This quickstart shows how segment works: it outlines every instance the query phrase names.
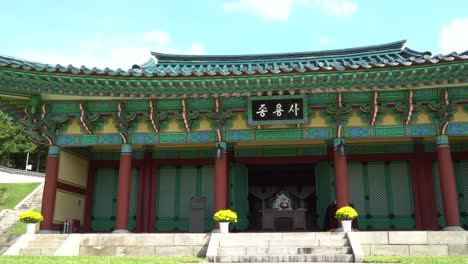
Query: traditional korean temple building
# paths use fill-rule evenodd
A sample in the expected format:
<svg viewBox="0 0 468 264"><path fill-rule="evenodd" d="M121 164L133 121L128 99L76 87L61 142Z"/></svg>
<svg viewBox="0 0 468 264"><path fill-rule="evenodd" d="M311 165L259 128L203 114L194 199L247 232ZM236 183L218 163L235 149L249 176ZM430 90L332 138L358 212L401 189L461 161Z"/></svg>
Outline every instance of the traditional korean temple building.
<svg viewBox="0 0 468 264"><path fill-rule="evenodd" d="M329 228L330 208L352 204L359 212L358 225L361 230L397 229L430 230L468 228L468 52L439 55L411 50L401 41L388 44L328 51L236 56L199 56L152 53L149 61L126 70L117 70L44 64L0 55L0 108L26 127L25 132L31 140L49 146L42 210L44 220L41 225L41 232L58 231L66 219L80 219L82 232L153 232L186 231L190 228L191 197L205 197L205 230L214 229L213 212L230 207L238 213L239 222L233 226L237 230L262 230L262 216L281 197L287 197L287 206L305 217L305 230L324 230Z"/></svg>

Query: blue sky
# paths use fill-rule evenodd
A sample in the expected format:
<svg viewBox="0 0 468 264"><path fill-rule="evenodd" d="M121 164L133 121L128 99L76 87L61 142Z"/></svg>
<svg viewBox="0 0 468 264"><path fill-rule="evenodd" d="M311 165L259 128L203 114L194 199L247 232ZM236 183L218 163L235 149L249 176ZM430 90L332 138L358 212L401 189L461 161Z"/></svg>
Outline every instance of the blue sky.
<svg viewBox="0 0 468 264"><path fill-rule="evenodd" d="M82 0L78 1L26 0L2 1L0 8L0 54L53 64L67 64L129 69L131 65L145 62L150 57L150 51L183 54L250 54L296 52L346 48L387 43L407 38L409 48L421 51L430 51L435 54L468 50L468 0L425 1L395 0L251 0L146 1L116 1Z"/></svg>

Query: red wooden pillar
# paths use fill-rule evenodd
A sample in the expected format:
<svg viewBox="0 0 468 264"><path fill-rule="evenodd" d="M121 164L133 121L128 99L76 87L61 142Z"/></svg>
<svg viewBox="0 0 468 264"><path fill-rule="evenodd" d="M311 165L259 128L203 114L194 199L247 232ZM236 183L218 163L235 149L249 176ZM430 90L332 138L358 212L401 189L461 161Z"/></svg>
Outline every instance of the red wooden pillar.
<svg viewBox="0 0 468 264"><path fill-rule="evenodd" d="M348 185L347 166L347 162L346 155L344 151L344 138L335 138L334 141L333 155L334 163L335 188L336 204L338 209L344 206L349 206L349 190Z"/></svg>
<svg viewBox="0 0 468 264"><path fill-rule="evenodd" d="M429 159L431 160L424 151L424 144L421 142L416 142L415 147L414 157L411 161L411 174L415 215L416 229L423 230L438 230L438 225L434 185L432 178L432 169L426 165Z"/></svg>
<svg viewBox="0 0 468 264"><path fill-rule="evenodd" d="M53 230L53 218L55 206L57 184L59 164L60 146L50 146L48 151L48 155L46 167L45 179L43 192L42 205L41 210L43 217L43 221L40 225L40 229L39 233L51 233Z"/></svg>
<svg viewBox="0 0 468 264"><path fill-rule="evenodd" d="M115 229L113 233L128 233L128 217L130 198L130 190L131 176L132 148L130 144L122 144L121 150L120 167L119 171L118 188L117 200L116 217L116 222Z"/></svg>
<svg viewBox="0 0 468 264"><path fill-rule="evenodd" d="M460 226L457 193L451 155L448 138L446 135L438 135L437 138L437 155L439 167L439 172L441 191L444 211L444 215L446 223L444 230L457 230L464 231Z"/></svg>
<svg viewBox="0 0 468 264"><path fill-rule="evenodd" d="M218 147L223 149L217 149L217 156L215 159L215 183L214 189L215 187L214 194L214 212L217 212L219 210L228 209L228 160L226 148L226 143L219 143ZM215 228L219 228L218 222L215 222Z"/></svg>

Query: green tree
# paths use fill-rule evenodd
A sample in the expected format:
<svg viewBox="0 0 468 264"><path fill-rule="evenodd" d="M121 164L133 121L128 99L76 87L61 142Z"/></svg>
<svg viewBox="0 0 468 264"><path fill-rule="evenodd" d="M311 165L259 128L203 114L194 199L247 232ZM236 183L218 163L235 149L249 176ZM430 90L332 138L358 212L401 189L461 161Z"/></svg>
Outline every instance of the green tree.
<svg viewBox="0 0 468 264"><path fill-rule="evenodd" d="M14 157L16 153L24 153L26 158L26 152L34 152L37 148L36 144L29 140L26 135L21 132L24 129L22 125L16 122L6 114L0 111L0 165L10 167L17 168L21 165Z"/></svg>

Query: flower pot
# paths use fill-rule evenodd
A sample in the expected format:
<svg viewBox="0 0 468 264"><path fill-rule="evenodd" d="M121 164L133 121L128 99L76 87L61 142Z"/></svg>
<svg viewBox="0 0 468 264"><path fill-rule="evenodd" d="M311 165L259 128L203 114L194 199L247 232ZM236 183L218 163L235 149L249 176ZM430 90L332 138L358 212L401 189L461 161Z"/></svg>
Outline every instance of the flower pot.
<svg viewBox="0 0 468 264"><path fill-rule="evenodd" d="M351 226L352 220L341 220L342 228L343 228L343 232L351 232L352 230Z"/></svg>
<svg viewBox="0 0 468 264"><path fill-rule="evenodd" d="M219 222L220 232L220 233L225 234L229 233L229 226L230 222Z"/></svg>
<svg viewBox="0 0 468 264"><path fill-rule="evenodd" d="M37 223L26 223L26 234L35 234L36 224Z"/></svg>

